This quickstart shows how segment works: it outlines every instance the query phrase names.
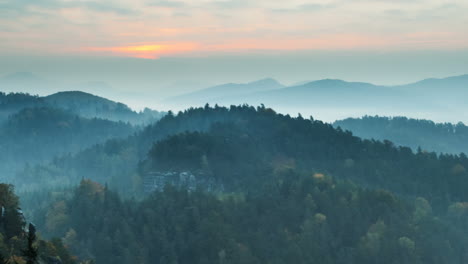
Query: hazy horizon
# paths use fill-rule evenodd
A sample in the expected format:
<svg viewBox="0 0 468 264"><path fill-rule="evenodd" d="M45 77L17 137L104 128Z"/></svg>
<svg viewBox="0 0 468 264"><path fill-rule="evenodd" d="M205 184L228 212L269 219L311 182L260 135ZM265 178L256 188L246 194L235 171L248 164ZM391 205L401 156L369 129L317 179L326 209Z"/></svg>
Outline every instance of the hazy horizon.
<svg viewBox="0 0 468 264"><path fill-rule="evenodd" d="M220 54L195 57L164 57L156 60L121 57L65 56L0 56L0 76L21 72L31 72L51 81L67 83L98 82L107 82L113 86L119 86L119 81L128 82L143 81L134 85L141 91L161 92L164 97L185 93L193 90L182 86L172 92L162 89L161 85L174 84L178 82L197 82L206 87L226 83L244 83L265 78L272 78L288 86L299 82L326 79L340 79L348 81L356 81L367 82L379 85L397 85L406 84L429 78L440 78L468 74L468 47L467 49L447 51L436 50L408 51L323 51L259 52L251 54ZM147 81L152 81L155 89L147 86Z"/></svg>
<svg viewBox="0 0 468 264"><path fill-rule="evenodd" d="M294 52L274 54L269 53L246 56L222 55L204 57L162 58L156 60L132 58L104 58L83 57L3 56L0 62L0 78L18 72L29 72L44 80L48 85L37 90L37 94L45 95L62 90L83 90L129 104L132 108L141 109L145 107L158 108L162 99L187 93L225 83L246 83L265 78L272 78L287 86L303 82L330 78L351 81L366 82L378 85L394 85L407 84L429 78L444 78L468 73L468 51L408 52L375 52L371 53L335 51L337 52ZM99 89L93 88L97 84Z"/></svg>
<svg viewBox="0 0 468 264"><path fill-rule="evenodd" d="M160 111L167 111L171 110L176 112L192 107L200 107L207 103L213 105L217 103L221 105L228 106L232 104L237 105L248 103L256 107L261 103L265 103L267 107L271 107L278 112L294 116L300 114L306 117L312 116L316 119L331 123L335 121L351 117L356 118L364 116L406 116L412 118L425 119L434 121L440 123L448 122L455 123L461 122L468 123L468 117L460 113L457 115L447 115L447 112L439 112L435 109L429 111L415 107L410 111L396 107L393 109L383 105L381 106L386 108L377 108L371 105L363 105L359 106L359 102L355 102L351 107L345 107L344 112L340 104L330 104L326 107L313 105L309 106L302 106L296 105L291 101L291 105L285 104L278 105L262 101L258 101L254 103L248 100L248 93L243 97L239 97L230 103L221 101L214 102L210 99L198 98L203 101L199 103L168 103L167 98L177 98L178 95L186 95L222 84L246 84L262 79L253 79L246 81L218 83L216 85L200 84L196 87L181 93L176 92L165 97L158 97L149 91L136 93L123 89L118 91L108 82L97 81L95 82L68 83L50 79L46 79L34 72L17 72L10 74L0 76L0 80L5 77L14 78L20 78L19 82L20 86L16 87L17 91L21 91L22 88L38 83L44 86L32 91L40 91L39 95L44 96L63 91L81 91L89 93L126 104L136 111L140 111L147 107ZM306 81L293 83L289 85L285 83L273 78L276 81L280 82L286 88L302 85L306 83L310 83L323 79L310 79ZM412 84L423 80L432 79L439 79L436 76L424 79L418 79L411 82L401 84ZM348 82L353 81L379 85L379 84L358 80L342 79ZM375 86L380 89L392 89L398 86ZM21 83L21 78L33 78L32 82ZM441 76L442 80L452 76ZM415 98L408 97L409 100L414 100ZM281 88L270 88L273 89L283 89ZM256 94L252 90L251 94ZM329 78L334 79L341 80L336 78Z"/></svg>
<svg viewBox="0 0 468 264"><path fill-rule="evenodd" d="M43 264L260 264L318 263L335 264L468 264L468 0L0 0L0 214L0 263Z"/></svg>
<svg viewBox="0 0 468 264"><path fill-rule="evenodd" d="M226 83L246 83L265 78L272 78L287 86L308 81L327 79L339 79L352 82L364 82L380 85L398 85L411 83L430 78L440 78L468 74L468 34L466 30L468 3L456 0L397 1L383 0L365 0L355 1L333 0L252 1L240 0L168 0L70 1L64 0L0 1L0 77L17 72L29 72L39 77L43 85L28 88L27 92L44 95L63 90L82 90L125 103L137 110L147 107L163 110L170 110L161 102L167 98ZM431 117L429 113L416 115Z"/></svg>

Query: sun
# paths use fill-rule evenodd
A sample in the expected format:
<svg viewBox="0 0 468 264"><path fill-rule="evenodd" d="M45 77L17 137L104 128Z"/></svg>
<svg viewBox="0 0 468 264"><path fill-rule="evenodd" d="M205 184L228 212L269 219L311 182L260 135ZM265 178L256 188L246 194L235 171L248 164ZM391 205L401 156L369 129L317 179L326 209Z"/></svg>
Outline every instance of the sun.
<svg viewBox="0 0 468 264"><path fill-rule="evenodd" d="M161 56L174 55L185 53L192 51L196 49L196 44L192 43L166 43L162 44L141 44L124 46L104 47L91 47L84 49L87 51L98 52L100 53L120 56L127 57L142 58L147 59L157 59L161 57Z"/></svg>

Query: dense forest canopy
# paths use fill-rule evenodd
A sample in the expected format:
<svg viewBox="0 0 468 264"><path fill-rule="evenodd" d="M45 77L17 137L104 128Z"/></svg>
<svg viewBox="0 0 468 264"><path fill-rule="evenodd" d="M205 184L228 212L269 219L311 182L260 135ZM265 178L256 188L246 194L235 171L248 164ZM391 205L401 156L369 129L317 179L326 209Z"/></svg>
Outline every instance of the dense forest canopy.
<svg viewBox="0 0 468 264"><path fill-rule="evenodd" d="M420 149L442 153L450 153L455 154L464 153L468 153L468 127L461 122L457 124L445 123L435 123L429 120L422 120L403 117L392 117L366 116L361 118L350 118L334 122L334 126L350 131L357 136L368 139L385 140L389 140L398 145L411 147L414 150Z"/></svg>
<svg viewBox="0 0 468 264"><path fill-rule="evenodd" d="M42 187L36 182L31 182L21 177L16 177L18 172L32 168L40 164L48 164L55 158L71 155L84 150L96 144L105 142L110 139L125 138L143 128L145 124L157 121L164 113L148 109L138 113L132 110L126 105L93 95L81 92L62 92L44 97L21 93L0 93L0 153L0 168L3 173L3 181L15 184L18 190L22 191ZM70 182L64 181L62 185Z"/></svg>
<svg viewBox="0 0 468 264"><path fill-rule="evenodd" d="M400 199L389 192L380 190L365 190L347 182L337 181L322 173L300 174L293 170L288 170L271 176L269 181L257 186L256 191L244 193L226 193L216 195L200 191L193 192L168 186L161 192L156 192L142 201L123 201L118 195L91 181L83 181L70 199L58 200L42 216L41 223L50 235L62 237L65 244L81 258L94 258L97 263L412 263L467 263L467 238L468 230L463 222L467 216L466 206L457 205L441 218L435 216L427 200L419 198L410 202Z"/></svg>
<svg viewBox="0 0 468 264"><path fill-rule="evenodd" d="M104 142L108 139L126 137L137 131L137 128L127 123L110 121L96 118L90 119L84 118L63 110L54 108L41 107L39 108L25 108L16 113L11 115L6 121L0 124L0 151L4 154L0 156L0 168L3 172L3 180L11 183L15 183L19 189L23 189L23 185L28 183L15 177L17 172L26 168L39 164L51 162L55 157L73 154L86 149L86 148L98 143Z"/></svg>
<svg viewBox="0 0 468 264"><path fill-rule="evenodd" d="M468 0L287 0L116 0L0 0L0 264L468 264L468 126L459 121L468 122Z"/></svg>
<svg viewBox="0 0 468 264"><path fill-rule="evenodd" d="M24 108L45 107L62 109L85 118L100 118L115 121L119 121L128 122L136 125L149 124L158 120L165 113L152 110L147 108L143 111L139 112L134 111L124 104L116 102L97 96L91 94L78 91L59 92L51 95L42 97L23 93L4 93L0 91L0 122L6 119L10 115Z"/></svg>
<svg viewBox="0 0 468 264"><path fill-rule="evenodd" d="M133 124L149 124L158 120L163 114L163 113L146 108L144 111L138 113L129 108L128 106L122 103L116 102L97 96L83 92L77 91L72 91L68 92L60 92L44 97L44 101L53 107L64 109L85 117L91 118L96 117L107 119L114 121L120 121L129 122Z"/></svg>
<svg viewBox="0 0 468 264"><path fill-rule="evenodd" d="M202 108L192 108L177 114L170 112L159 121L126 137L115 138L69 155L56 158L50 163L27 167L15 176L37 188L21 193L24 206L44 236L51 239L57 237L80 259L93 259L98 263L375 263L464 263L468 262L467 219L468 158L463 154L455 155L413 150L409 147L397 146L387 140L382 141L362 139L349 132L314 119L279 114L270 108L249 106L213 107L207 105ZM37 115L52 110L45 108L36 108ZM29 109L22 114L28 116Z"/></svg>
<svg viewBox="0 0 468 264"><path fill-rule="evenodd" d="M5 94L7 93L0 92L0 122L5 120L12 114L17 112L22 109L27 108L40 106L44 105L43 99L40 98L40 97L22 93L11 93Z"/></svg>
<svg viewBox="0 0 468 264"><path fill-rule="evenodd" d="M0 207L1 211L0 216L0 264L24 263L29 264L41 263L48 264L78 264L77 259L70 254L60 239L53 239L49 241L38 239L35 224L27 223L22 211L19 207L19 199L14 193L13 186L5 184L0 184Z"/></svg>
<svg viewBox="0 0 468 264"><path fill-rule="evenodd" d="M84 176L115 188L135 194L141 192L141 182L147 173L157 170L187 170L202 171L204 175L218 179L230 190L238 188L249 188L250 182L245 182L245 178L260 182L269 180L263 176L270 171L290 166L300 171L319 170L339 178L351 179L372 188L384 188L404 195L424 197L435 203L435 207L442 210L452 203L468 199L465 190L468 184L467 170L468 160L465 155L440 155L428 152L413 152L409 147L397 147L388 141L363 140L323 122L299 117L294 118L276 113L271 109L262 107L234 106L230 108L218 107L210 107L191 109L176 115L170 113L158 122L131 137L121 140L113 140L86 150L75 155L55 160L52 164L29 169L19 176L32 180L45 178L69 180L74 176L77 183Z"/></svg>

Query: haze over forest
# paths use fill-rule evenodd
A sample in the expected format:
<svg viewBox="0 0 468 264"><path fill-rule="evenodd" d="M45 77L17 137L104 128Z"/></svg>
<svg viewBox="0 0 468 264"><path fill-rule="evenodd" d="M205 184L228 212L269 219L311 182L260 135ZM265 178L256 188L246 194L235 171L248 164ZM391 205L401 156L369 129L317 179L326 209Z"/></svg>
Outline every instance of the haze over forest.
<svg viewBox="0 0 468 264"><path fill-rule="evenodd" d="M292 0L288 1L248 0L36 0L32 1L0 0L0 264L284 264L288 263L337 264L468 264L468 30L468 2L453 0L398 1L390 0Z"/></svg>
<svg viewBox="0 0 468 264"><path fill-rule="evenodd" d="M379 85L363 82L350 82L337 79L327 79L298 82L288 86L272 78L266 78L246 83L228 83L195 89L188 92L171 96L160 96L147 92L115 91L113 87L104 82L84 82L67 86L56 83L29 72L17 72L1 77L0 82L5 92L27 92L34 94L50 95L54 91L74 91L78 90L100 95L109 95L116 98L122 98L135 106L136 110L143 110L146 106L144 101L152 101L151 105L156 106L157 109L179 111L189 107L202 106L207 103L228 106L242 104L258 105L264 104L286 114L295 115L299 113L305 116L312 116L328 122L332 122L349 117L358 117L370 114L388 116L407 116L415 118L431 119L440 122L462 122L468 120L466 105L464 99L468 94L465 88L468 84L468 75L453 76L442 78L430 78L407 84L393 85Z"/></svg>

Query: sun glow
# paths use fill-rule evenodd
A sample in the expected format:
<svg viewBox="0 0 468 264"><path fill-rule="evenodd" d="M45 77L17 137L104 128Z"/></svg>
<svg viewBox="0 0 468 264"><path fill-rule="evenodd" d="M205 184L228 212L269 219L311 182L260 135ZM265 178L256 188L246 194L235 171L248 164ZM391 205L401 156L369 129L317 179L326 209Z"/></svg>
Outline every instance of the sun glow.
<svg viewBox="0 0 468 264"><path fill-rule="evenodd" d="M456 39L449 39L454 36L452 32L428 33L415 33L409 34L386 35L344 34L326 34L314 37L304 38L293 38L281 39L277 37L263 38L235 38L221 41L201 42L170 42L155 43L149 42L106 47L88 47L79 50L85 53L93 52L103 55L152 59L168 56L187 55L191 56L201 54L227 52L242 52L246 53L254 51L268 51L273 52L307 50L367 50L371 49L378 50L419 49L423 46L426 48L443 49L447 49L451 47L462 47L464 42Z"/></svg>
<svg viewBox="0 0 468 264"><path fill-rule="evenodd" d="M175 55L184 53L192 51L196 49L196 45L192 43L171 43L169 44L146 44L126 46L108 47L92 47L84 49L87 51L99 52L104 54L108 53L112 55L140 58L149 59L156 59L166 55Z"/></svg>

